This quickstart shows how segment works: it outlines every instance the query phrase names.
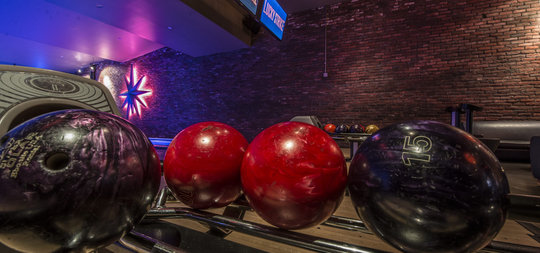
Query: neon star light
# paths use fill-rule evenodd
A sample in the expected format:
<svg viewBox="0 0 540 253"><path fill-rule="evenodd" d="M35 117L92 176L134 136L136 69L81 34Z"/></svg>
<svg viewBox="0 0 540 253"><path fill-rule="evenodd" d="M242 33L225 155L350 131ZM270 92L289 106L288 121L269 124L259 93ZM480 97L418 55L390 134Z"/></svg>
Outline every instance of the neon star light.
<svg viewBox="0 0 540 253"><path fill-rule="evenodd" d="M119 97L126 97L121 107L122 108L126 108L127 116L128 120L135 113L140 119L141 115L141 106L147 108L146 101L145 103L144 97L151 95L152 91L150 90L142 90L145 82L145 77L144 75L139 78L135 84L135 79L136 74L133 65L131 65L130 77L125 77L125 81L127 90L119 95Z"/></svg>

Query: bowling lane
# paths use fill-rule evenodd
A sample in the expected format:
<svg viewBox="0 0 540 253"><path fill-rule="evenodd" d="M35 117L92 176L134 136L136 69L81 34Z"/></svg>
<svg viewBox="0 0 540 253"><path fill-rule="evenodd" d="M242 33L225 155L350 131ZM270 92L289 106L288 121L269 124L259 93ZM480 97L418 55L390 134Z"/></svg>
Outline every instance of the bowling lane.
<svg viewBox="0 0 540 253"><path fill-rule="evenodd" d="M511 193L519 194L534 195L540 196L540 183L532 176L530 164L526 163L502 163L503 168L504 168L510 184L510 189Z"/></svg>

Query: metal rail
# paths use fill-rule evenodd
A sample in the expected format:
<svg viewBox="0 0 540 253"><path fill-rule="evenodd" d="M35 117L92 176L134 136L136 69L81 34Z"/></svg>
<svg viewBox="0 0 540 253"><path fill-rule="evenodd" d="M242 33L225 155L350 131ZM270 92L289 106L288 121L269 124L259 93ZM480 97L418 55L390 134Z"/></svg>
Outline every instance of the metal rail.
<svg viewBox="0 0 540 253"><path fill-rule="evenodd" d="M319 252L386 252L367 247L350 244L318 237L306 234L290 231L242 220L243 215L245 211L251 210L246 200L240 200L233 203L228 208L238 209L241 215L230 217L226 216L189 208L174 208L164 207L169 191L165 186L160 192L154 206L147 214L145 219L178 218L184 218L193 220L204 223L211 227L217 227L224 230L231 230L294 246ZM509 194L509 198L512 204L509 213L509 217L515 217L531 221L537 221L540 214L540 197L536 196ZM371 233L361 220L337 216L332 216L321 225L323 225L350 231L358 231L364 233ZM521 253L540 252L540 247L536 247L526 246L503 242L493 241L481 251L484 252L512 252Z"/></svg>
<svg viewBox="0 0 540 253"><path fill-rule="evenodd" d="M181 249L167 244L144 234L132 231L127 234L121 239L117 242L122 246L130 250L137 253L181 253L186 252Z"/></svg>
<svg viewBox="0 0 540 253"><path fill-rule="evenodd" d="M318 237L306 234L281 229L256 223L232 218L221 215L195 209L178 207L180 208L165 208L153 209L148 212L145 219L185 218L205 223L210 226L216 226L227 229L290 245L318 252L351 252L378 253L387 252L367 247L356 245ZM540 247L527 246L497 241L493 241L480 252L506 252L525 253L540 252ZM366 228L361 221L344 217L333 216L323 224L329 226L366 233L370 233Z"/></svg>
<svg viewBox="0 0 540 253"><path fill-rule="evenodd" d="M290 231L242 220L235 219L204 211L187 208L162 208L158 209L153 209L148 212L145 219L176 218L185 218L198 221L203 222L212 226L217 226L239 232L257 236L266 239L291 245L302 248L319 252L348 252L371 253L379 253L386 252L379 250L322 238L306 234Z"/></svg>

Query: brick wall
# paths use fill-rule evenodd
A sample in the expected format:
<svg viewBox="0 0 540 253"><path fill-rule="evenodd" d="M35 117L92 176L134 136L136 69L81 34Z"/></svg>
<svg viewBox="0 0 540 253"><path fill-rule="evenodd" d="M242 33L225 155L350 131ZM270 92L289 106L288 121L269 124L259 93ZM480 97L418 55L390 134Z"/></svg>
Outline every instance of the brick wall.
<svg viewBox="0 0 540 253"><path fill-rule="evenodd" d="M147 83L153 90L153 96L146 101L151 109L143 110L143 117L131 119L151 137L172 137L180 130L196 122L211 120L219 121L232 125L250 139L263 129L275 123L288 120L296 115L317 115L322 122L376 124L381 126L410 119L431 119L449 123L450 115L444 111L445 107L462 103L471 103L485 108L475 118L486 120L512 119L521 120L540 120L540 2L536 0L418 1L353 0L313 10L291 14L286 25L283 41L279 42L262 29L254 45L250 48L210 56L194 58L168 48L159 50L126 63L103 62L99 66L101 80L107 71L111 83L118 89L124 88L122 78L131 63L148 78ZM327 37L327 78L323 78L325 55L325 28Z"/></svg>

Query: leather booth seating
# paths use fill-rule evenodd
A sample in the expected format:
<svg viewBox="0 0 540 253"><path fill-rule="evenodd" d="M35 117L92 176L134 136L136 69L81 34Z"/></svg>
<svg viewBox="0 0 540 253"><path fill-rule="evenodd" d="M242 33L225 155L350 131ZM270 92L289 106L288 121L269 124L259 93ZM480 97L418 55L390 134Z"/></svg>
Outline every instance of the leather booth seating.
<svg viewBox="0 0 540 253"><path fill-rule="evenodd" d="M499 145L495 151L495 154L500 161L507 162L531 162L530 158L531 138L534 136L540 136L540 121L474 121L472 134L480 139L485 138L491 139L492 138L500 139Z"/></svg>

